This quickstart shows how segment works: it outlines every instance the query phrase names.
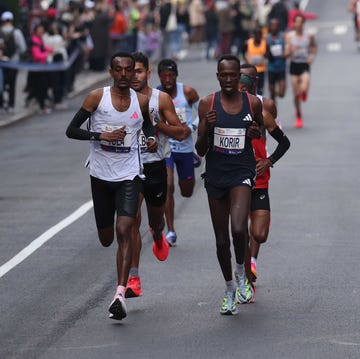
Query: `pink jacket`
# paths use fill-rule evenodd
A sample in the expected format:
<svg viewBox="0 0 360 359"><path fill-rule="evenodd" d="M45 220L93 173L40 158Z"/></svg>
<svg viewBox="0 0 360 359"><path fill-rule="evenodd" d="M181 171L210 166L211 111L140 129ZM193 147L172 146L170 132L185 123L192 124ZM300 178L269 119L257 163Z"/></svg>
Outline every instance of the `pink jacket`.
<svg viewBox="0 0 360 359"><path fill-rule="evenodd" d="M42 38L38 37L37 35L33 35L32 37L32 41L31 50L32 60L37 63L46 63L47 61L48 54L52 52L51 48L45 46L43 41Z"/></svg>

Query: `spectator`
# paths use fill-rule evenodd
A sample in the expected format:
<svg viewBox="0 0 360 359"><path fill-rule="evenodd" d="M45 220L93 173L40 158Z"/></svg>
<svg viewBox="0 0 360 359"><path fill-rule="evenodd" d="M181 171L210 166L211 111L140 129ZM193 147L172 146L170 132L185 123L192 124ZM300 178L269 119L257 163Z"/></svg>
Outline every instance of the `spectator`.
<svg viewBox="0 0 360 359"><path fill-rule="evenodd" d="M218 51L218 55L230 54L231 50L233 35L235 28L233 20L233 13L231 8L229 5L229 1L223 0L216 2L218 21L219 40Z"/></svg>
<svg viewBox="0 0 360 359"><path fill-rule="evenodd" d="M205 13L206 22L205 25L205 36L207 45L206 48L206 60L210 60L215 58L215 53L218 41L218 19L215 8L215 2L211 0Z"/></svg>
<svg viewBox="0 0 360 359"><path fill-rule="evenodd" d="M205 13L205 8L201 0L190 0L189 9L189 21L191 30L190 35L190 43L196 43L203 42L204 40Z"/></svg>
<svg viewBox="0 0 360 359"><path fill-rule="evenodd" d="M93 43L93 48L90 53L89 58L89 69L96 71L104 71L106 67L106 62L109 56L111 42L109 34L109 30L113 22L113 20L109 15L106 10L107 10L104 4L98 2L95 9L96 12L94 20L91 25L90 29L90 33Z"/></svg>
<svg viewBox="0 0 360 359"><path fill-rule="evenodd" d="M6 11L1 14L1 20L0 37L3 41L3 56L9 61L16 62L20 61L20 56L26 52L26 44L24 36L21 30L13 26L13 22L14 18L12 12ZM14 114L16 86L16 82L18 71L17 69L3 68L3 90L6 88L9 94L9 98L7 106L7 111ZM0 108L4 107L3 91L1 91L0 102Z"/></svg>
<svg viewBox="0 0 360 359"><path fill-rule="evenodd" d="M53 48L53 53L49 54L47 61L50 63L63 62L67 60L68 56L66 48L66 42L62 35L59 34L57 23L54 21L48 24L47 30L44 35L43 39L45 47ZM50 86L53 96L54 108L58 110L65 109L67 108L63 101L66 81L64 71L55 71L49 73Z"/></svg>
<svg viewBox="0 0 360 359"><path fill-rule="evenodd" d="M39 71L35 72L30 72L28 81L29 85L30 94L33 94L39 105L41 114L47 114L51 113L51 109L45 106L45 101L47 97L48 81L48 72ZM45 46L43 39L43 37L45 30L44 26L42 23L35 25L31 39L31 51L32 61L39 64L43 64L47 63L48 57L54 51L50 48Z"/></svg>
<svg viewBox="0 0 360 359"><path fill-rule="evenodd" d="M279 1L273 4L271 9L269 13L268 14L268 21L274 18L278 19L279 23L279 30L284 32L287 28L288 22L288 9L285 2L287 0L279 0Z"/></svg>

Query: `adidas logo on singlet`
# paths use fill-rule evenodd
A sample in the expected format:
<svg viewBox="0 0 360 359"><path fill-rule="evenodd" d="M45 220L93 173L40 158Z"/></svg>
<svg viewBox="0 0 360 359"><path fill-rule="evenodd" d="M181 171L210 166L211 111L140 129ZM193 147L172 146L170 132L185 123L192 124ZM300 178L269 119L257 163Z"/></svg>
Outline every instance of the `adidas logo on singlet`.
<svg viewBox="0 0 360 359"><path fill-rule="evenodd" d="M246 117L243 118L243 121L252 121L252 116L249 114L247 114Z"/></svg>
<svg viewBox="0 0 360 359"><path fill-rule="evenodd" d="M139 117L138 113L135 111L130 117L130 119L138 119Z"/></svg>

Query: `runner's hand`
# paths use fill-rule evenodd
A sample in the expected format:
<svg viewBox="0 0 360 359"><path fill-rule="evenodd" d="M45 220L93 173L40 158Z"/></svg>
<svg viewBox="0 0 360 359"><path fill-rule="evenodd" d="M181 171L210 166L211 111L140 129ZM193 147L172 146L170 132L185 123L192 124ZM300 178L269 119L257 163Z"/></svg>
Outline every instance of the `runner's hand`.
<svg viewBox="0 0 360 359"><path fill-rule="evenodd" d="M158 144L155 138L151 137L149 137L146 142L147 148L147 152L152 153L153 153L157 152L158 146Z"/></svg>
<svg viewBox="0 0 360 359"><path fill-rule="evenodd" d="M212 110L208 112L207 112L205 116L206 126L209 131L214 124L215 124L216 120L216 110Z"/></svg>
<svg viewBox="0 0 360 359"><path fill-rule="evenodd" d="M271 163L269 159L264 159L258 158L256 161L256 174L257 176L261 176L265 171L271 167Z"/></svg>
<svg viewBox="0 0 360 359"><path fill-rule="evenodd" d="M126 135L125 126L110 132L105 132L101 133L100 138L100 140L103 140L111 142L112 141L123 141Z"/></svg>
<svg viewBox="0 0 360 359"><path fill-rule="evenodd" d="M253 121L252 121L251 125L247 128L247 136L251 138L252 139L257 139L261 138L261 132L260 127L257 122Z"/></svg>

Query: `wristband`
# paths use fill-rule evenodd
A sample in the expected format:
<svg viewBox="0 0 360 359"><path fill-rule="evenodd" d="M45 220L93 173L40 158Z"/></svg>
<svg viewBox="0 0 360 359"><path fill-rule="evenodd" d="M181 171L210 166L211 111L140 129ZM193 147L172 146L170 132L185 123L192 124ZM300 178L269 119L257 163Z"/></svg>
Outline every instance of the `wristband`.
<svg viewBox="0 0 360 359"><path fill-rule="evenodd" d="M157 140L154 136L150 136L146 139L149 140L154 140L152 141L157 142Z"/></svg>

